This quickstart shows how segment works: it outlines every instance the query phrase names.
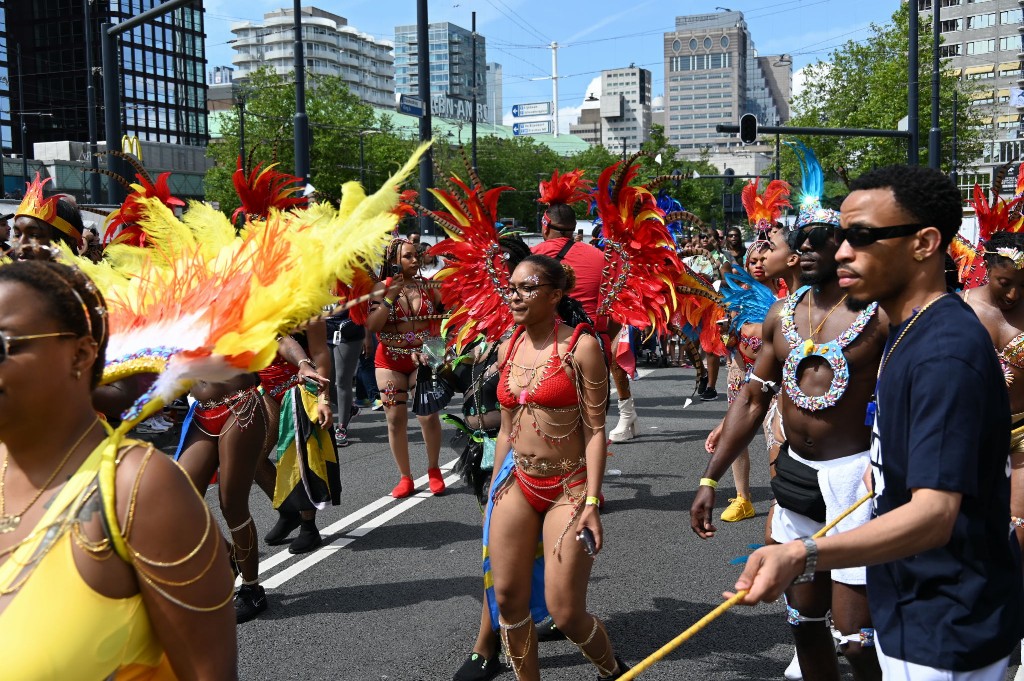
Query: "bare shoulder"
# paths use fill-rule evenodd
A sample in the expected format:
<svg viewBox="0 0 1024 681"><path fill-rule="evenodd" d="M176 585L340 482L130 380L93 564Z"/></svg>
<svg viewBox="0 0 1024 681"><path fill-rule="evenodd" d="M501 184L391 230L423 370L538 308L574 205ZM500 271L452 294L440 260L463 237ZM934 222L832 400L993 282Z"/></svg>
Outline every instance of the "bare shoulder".
<svg viewBox="0 0 1024 681"><path fill-rule="evenodd" d="M149 526L162 526L171 531L183 521L201 520L206 511L205 504L182 469L169 456L145 443L135 443L120 451L116 479L116 496L119 515L123 518L130 512L133 525L127 529L131 531L140 523Z"/></svg>

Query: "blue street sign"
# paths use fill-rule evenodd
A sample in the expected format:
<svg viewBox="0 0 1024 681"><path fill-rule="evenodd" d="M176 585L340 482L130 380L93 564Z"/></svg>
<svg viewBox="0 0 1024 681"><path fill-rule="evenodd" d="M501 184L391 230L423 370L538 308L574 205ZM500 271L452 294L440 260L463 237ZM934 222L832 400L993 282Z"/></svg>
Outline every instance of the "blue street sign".
<svg viewBox="0 0 1024 681"><path fill-rule="evenodd" d="M422 117L424 114L424 104L420 99L404 94L400 96L398 108L398 112L417 117Z"/></svg>
<svg viewBox="0 0 1024 681"><path fill-rule="evenodd" d="M512 127L514 136L519 136L543 134L552 134L552 125L551 121L533 121L529 122L514 123Z"/></svg>
<svg viewBox="0 0 1024 681"><path fill-rule="evenodd" d="M548 116L552 114L551 102L540 102L538 103L530 103L513 105L512 112L513 117L521 117Z"/></svg>

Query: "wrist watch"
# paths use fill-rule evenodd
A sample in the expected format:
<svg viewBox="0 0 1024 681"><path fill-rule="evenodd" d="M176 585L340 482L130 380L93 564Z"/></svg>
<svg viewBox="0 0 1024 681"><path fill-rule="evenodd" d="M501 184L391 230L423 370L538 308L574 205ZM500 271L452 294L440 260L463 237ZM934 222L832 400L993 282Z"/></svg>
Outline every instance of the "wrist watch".
<svg viewBox="0 0 1024 681"><path fill-rule="evenodd" d="M793 584L800 584L809 582L813 580L816 570L818 559L818 548L814 539L808 537L804 537L800 539L803 543L806 553L804 570L802 574L794 580Z"/></svg>

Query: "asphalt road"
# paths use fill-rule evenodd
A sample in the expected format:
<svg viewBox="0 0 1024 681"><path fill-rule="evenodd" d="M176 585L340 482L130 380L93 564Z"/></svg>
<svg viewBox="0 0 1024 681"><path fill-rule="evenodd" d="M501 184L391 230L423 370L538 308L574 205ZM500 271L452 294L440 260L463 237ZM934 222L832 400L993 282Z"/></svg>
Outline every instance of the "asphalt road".
<svg viewBox="0 0 1024 681"><path fill-rule="evenodd" d="M351 446L340 451L343 490L341 505L318 514L326 546L307 556L292 556L283 548L261 544L261 579L267 587L270 608L259 619L238 626L240 678L249 680L298 679L436 681L449 680L471 649L478 628L482 586L480 562L480 513L474 495L460 482L453 482L441 498L426 494L425 457L419 430L411 427L413 470L420 494L399 502L386 495L398 479L388 447L383 413L364 411L350 425ZM722 602L721 591L732 587L740 568L729 561L749 552L748 544L762 542L770 494L763 437L759 434L752 444L752 493L757 517L737 523L720 523L716 538L703 542L689 529L687 509L706 462L703 438L726 412L724 369L719 381L720 399L682 407L694 384L691 369L656 369L633 385L639 415L637 439L612 447L604 486L606 546L595 563L589 594L589 609L603 619L619 655L634 665ZM732 609L639 677L651 681L673 679L780 679L793 651L782 603ZM567 640L539 644L543 677L553 681L595 678L595 669ZM277 518L265 496L255 488L250 503L261 538ZM451 462L457 454L447 445L451 427L446 426L441 462ZM727 504L732 485L728 475L719 490L719 505ZM214 488L207 499L216 508ZM514 679L509 670L497 678ZM852 678L844 661L844 679Z"/></svg>

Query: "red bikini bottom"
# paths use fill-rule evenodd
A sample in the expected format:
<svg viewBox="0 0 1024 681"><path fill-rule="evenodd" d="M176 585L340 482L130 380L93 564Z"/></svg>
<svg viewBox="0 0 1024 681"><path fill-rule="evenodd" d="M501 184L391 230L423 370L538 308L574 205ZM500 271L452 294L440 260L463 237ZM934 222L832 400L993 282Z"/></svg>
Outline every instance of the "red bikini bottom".
<svg viewBox="0 0 1024 681"><path fill-rule="evenodd" d="M570 489L586 484L587 480L586 476L567 483L565 481L581 472L586 472L585 466L567 474L544 477L535 477L522 472L520 468L512 467L512 474L527 501L539 514L543 514L549 510L563 493ZM550 493L554 495L549 498Z"/></svg>

